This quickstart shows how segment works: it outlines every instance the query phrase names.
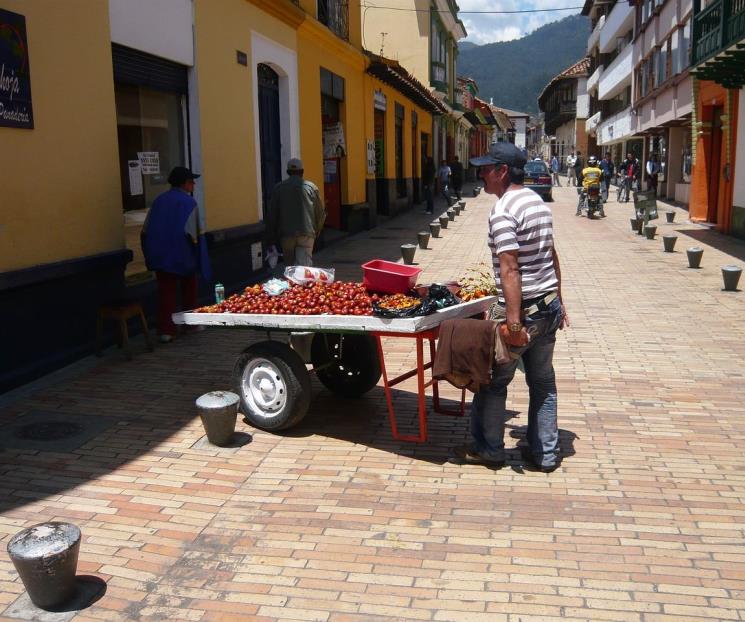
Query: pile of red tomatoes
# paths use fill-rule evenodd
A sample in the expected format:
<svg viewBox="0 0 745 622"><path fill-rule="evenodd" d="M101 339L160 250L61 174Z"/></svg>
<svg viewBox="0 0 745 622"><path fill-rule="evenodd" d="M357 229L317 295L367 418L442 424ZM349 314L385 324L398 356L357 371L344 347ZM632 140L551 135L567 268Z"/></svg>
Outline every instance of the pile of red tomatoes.
<svg viewBox="0 0 745 622"><path fill-rule="evenodd" d="M310 315L327 314L368 316L372 315L372 302L378 300L378 296L374 294L370 295L361 283L336 281L332 283L315 282L307 285L292 285L280 295L272 296L263 291L261 284L248 287L240 294L234 294L221 303L200 308L196 312L209 313L278 314L283 315Z"/></svg>

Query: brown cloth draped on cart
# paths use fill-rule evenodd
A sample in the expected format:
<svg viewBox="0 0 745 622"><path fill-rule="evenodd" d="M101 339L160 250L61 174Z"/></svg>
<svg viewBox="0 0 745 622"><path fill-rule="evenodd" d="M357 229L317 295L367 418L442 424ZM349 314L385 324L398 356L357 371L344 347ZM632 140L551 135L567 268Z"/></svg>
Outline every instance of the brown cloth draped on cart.
<svg viewBox="0 0 745 622"><path fill-rule="evenodd" d="M498 322L489 320L473 319L445 320L440 326L438 344L432 372L433 378L440 380L446 380L458 388L477 392L481 386L490 383L492 365L502 363L510 359L509 352L497 330Z"/></svg>

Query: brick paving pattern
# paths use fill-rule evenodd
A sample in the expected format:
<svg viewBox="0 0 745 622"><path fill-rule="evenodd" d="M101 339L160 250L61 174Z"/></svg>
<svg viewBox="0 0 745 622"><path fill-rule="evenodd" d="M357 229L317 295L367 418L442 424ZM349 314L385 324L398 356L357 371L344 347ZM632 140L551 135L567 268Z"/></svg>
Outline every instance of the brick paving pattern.
<svg viewBox="0 0 745 622"><path fill-rule="evenodd" d="M558 338L556 358L563 465L547 475L525 469L515 446L525 434L527 391L520 374L510 390L508 431L509 465L501 470L447 464L449 449L467 439L467 419L432 415L429 442L419 445L392 441L381 387L359 400L337 399L314 380L311 412L300 426L280 436L252 429L240 420L237 428L253 440L239 449L217 449L197 443L204 434L192 403L209 389L229 388L233 361L243 348L261 334L215 328L177 340L149 355L141 348L130 363L117 352L1 402L0 424L31 410L111 418L115 423L76 450L62 452L6 449L0 453L0 536L5 544L21 528L43 520L71 520L84 531L79 573L105 579L107 592L74 620L315 620L331 622L374 620L510 621L599 620L634 622L745 620L744 495L745 309L742 292L723 292L718 266L743 258L743 247L693 225L658 223L658 233L678 231L678 252L663 254L661 238L651 242L630 232L631 207L610 202L604 221L574 217L575 191L561 188L553 205L566 299L573 326ZM416 256L426 282L459 277L470 263L489 260L484 233L490 197L469 198L466 211ZM397 259L399 243L412 241L431 219L416 210L318 254L318 265L335 265L341 278L360 278L359 263L374 257ZM6 555L0 556L0 619L24 589ZM411 367L415 344L400 340L387 343L391 372ZM414 382L397 387L395 401L404 424L415 427ZM694 242L705 247L701 270L688 270L684 250Z"/></svg>

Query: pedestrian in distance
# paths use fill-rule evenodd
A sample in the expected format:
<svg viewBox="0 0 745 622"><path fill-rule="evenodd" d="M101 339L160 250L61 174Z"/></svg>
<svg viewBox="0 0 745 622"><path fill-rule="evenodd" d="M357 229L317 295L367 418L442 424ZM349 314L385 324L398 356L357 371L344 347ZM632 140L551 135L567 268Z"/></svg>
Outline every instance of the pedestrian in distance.
<svg viewBox="0 0 745 622"><path fill-rule="evenodd" d="M555 152L550 163L552 175L552 185L556 186L561 187L560 180L559 181L560 164L559 160Z"/></svg>
<svg viewBox="0 0 745 622"><path fill-rule="evenodd" d="M459 160L457 155L453 157L453 161L450 166L451 172L451 184L457 200L461 200L462 198L461 192L462 192L463 177L464 171L462 163Z"/></svg>
<svg viewBox="0 0 745 622"><path fill-rule="evenodd" d="M574 165L575 177L577 186L582 186L582 171L585 167L585 163L581 151L577 150Z"/></svg>
<svg viewBox="0 0 745 622"><path fill-rule="evenodd" d="M499 326L499 331L512 352L520 355L524 364L530 399L526 439L527 446L522 447L523 458L543 472L552 472L559 465L559 441L557 417L557 393L553 363L553 354L557 330L570 324L562 302L561 277L558 255L554 246L552 212L536 193L523 186L525 158L512 143L495 143L486 155L471 159L471 164L478 167L487 193L496 195L497 200L490 212L488 236L499 299L506 321ZM453 462L503 466L506 460L504 441L507 389L514 376L519 361L512 359L509 363L494 366L490 383L476 392L471 409L471 444L455 449Z"/></svg>
<svg viewBox="0 0 745 622"><path fill-rule="evenodd" d="M448 207L450 206L450 201L449 188L450 184L451 170L446 161L443 159L437 174L440 185L440 192L445 200Z"/></svg>
<svg viewBox="0 0 745 622"><path fill-rule="evenodd" d="M436 172L434 161L432 157L428 156L425 161L422 174L423 176L423 186L426 205L424 213L427 214L433 214L434 200L434 191Z"/></svg>
<svg viewBox="0 0 745 622"><path fill-rule="evenodd" d="M567 157L567 186L577 185L577 181L575 169L575 165L577 159L574 151Z"/></svg>
<svg viewBox="0 0 745 622"><path fill-rule="evenodd" d="M608 198L610 184L615 172L615 167L610 152L607 152L599 164L599 166L602 172L601 183L601 190L603 202L607 204Z"/></svg>
<svg viewBox="0 0 745 622"><path fill-rule="evenodd" d="M288 161L287 168L288 177L275 186L271 195L267 217L266 234L268 247L281 245L285 265L293 265L312 266L312 258L315 241L322 231L326 216L326 211L317 186L313 182L303 179L304 167L301 159L293 158Z"/></svg>
<svg viewBox="0 0 745 622"><path fill-rule="evenodd" d="M625 195L625 202L628 202L632 191L638 184L640 178L641 172L640 164L632 152L629 152L626 158L619 167L619 172L622 177L622 182L623 186L619 189L619 203L620 197Z"/></svg>
<svg viewBox="0 0 745 622"><path fill-rule="evenodd" d="M651 153L646 164L646 190L656 192L657 188L659 172L662 170L656 154Z"/></svg>
<svg viewBox="0 0 745 622"><path fill-rule="evenodd" d="M167 177L171 188L157 197L148 211L141 233L141 243L147 268L155 272L157 283L157 329L161 343L169 343L177 335L177 328L172 319L172 314L178 310L177 298L180 290L181 307L186 310L197 308L198 276L199 271L208 279L209 268L204 240L200 236L200 224L197 202L192 196L196 180L201 176L182 166L176 166Z"/></svg>

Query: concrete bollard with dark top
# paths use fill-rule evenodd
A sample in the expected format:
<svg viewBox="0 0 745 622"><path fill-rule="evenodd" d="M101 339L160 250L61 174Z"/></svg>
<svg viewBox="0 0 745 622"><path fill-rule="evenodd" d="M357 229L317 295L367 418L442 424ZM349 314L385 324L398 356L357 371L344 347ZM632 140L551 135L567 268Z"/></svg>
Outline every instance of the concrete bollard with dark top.
<svg viewBox="0 0 745 622"><path fill-rule="evenodd" d="M62 605L76 593L76 574L81 538L80 528L72 524L61 522L48 522L35 525L18 533L8 542L7 551L16 569L33 604L42 609L54 609Z"/></svg>
<svg viewBox="0 0 745 622"><path fill-rule="evenodd" d="M691 247L686 250L688 260L689 268L696 269L700 268L700 264L704 250L699 247Z"/></svg>
<svg viewBox="0 0 745 622"><path fill-rule="evenodd" d="M466 207L466 201L464 200L460 200L458 203L459 206L461 211L465 211Z"/></svg>
<svg viewBox="0 0 745 622"><path fill-rule="evenodd" d="M481 187L477 186L473 188L473 196L476 197L478 196L481 191Z"/></svg>
<svg viewBox="0 0 745 622"><path fill-rule="evenodd" d="M196 406L209 442L214 445L221 446L228 445L234 435L239 405L239 397L234 393L226 391L213 391L200 396L196 401Z"/></svg>
<svg viewBox="0 0 745 622"><path fill-rule="evenodd" d="M400 246L401 252L404 263L408 265L413 264L417 246L413 244L404 244Z"/></svg>
<svg viewBox="0 0 745 622"><path fill-rule="evenodd" d="M417 235L419 247L421 249L427 249L430 237L430 233L425 231L420 231Z"/></svg>
<svg viewBox="0 0 745 622"><path fill-rule="evenodd" d="M631 218L630 221L631 229L633 232L637 232L639 227L639 219L635 218Z"/></svg>
<svg viewBox="0 0 745 622"><path fill-rule="evenodd" d="M647 239L650 240L654 240L656 233L656 229L658 228L654 225L646 225L644 228L644 233Z"/></svg>
<svg viewBox="0 0 745 622"><path fill-rule="evenodd" d="M677 236L673 234L666 234L662 236L663 240L664 252L670 253L674 252L674 248L677 240Z"/></svg>
<svg viewBox="0 0 745 622"><path fill-rule="evenodd" d="M742 271L740 266L730 264L721 267L722 274L724 285L723 289L726 291L737 291L737 288Z"/></svg>
<svg viewBox="0 0 745 622"><path fill-rule="evenodd" d="M439 238L441 226L438 222L433 222L429 224L430 231L432 238Z"/></svg>
<svg viewBox="0 0 745 622"><path fill-rule="evenodd" d="M456 217L458 215L460 215L461 208L459 203L457 202L453 205L452 209L454 209Z"/></svg>
<svg viewBox="0 0 745 622"><path fill-rule="evenodd" d="M675 216L675 212L673 211L667 211L666 214L666 219L667 223L673 223L674 221Z"/></svg>
<svg viewBox="0 0 745 622"><path fill-rule="evenodd" d="M450 220L448 216L446 215L442 215L440 216L439 217L439 221L442 229L447 229L449 220Z"/></svg>
<svg viewBox="0 0 745 622"><path fill-rule="evenodd" d="M454 209L453 208L449 208L446 210L446 214L450 222L455 220L456 213Z"/></svg>

